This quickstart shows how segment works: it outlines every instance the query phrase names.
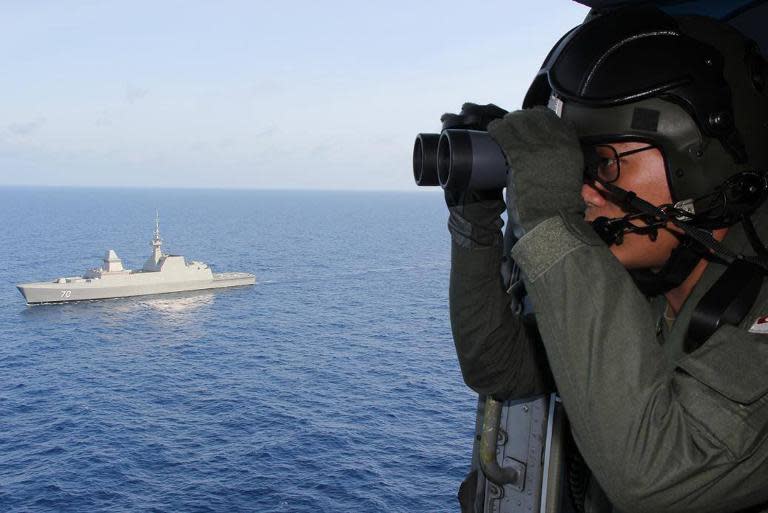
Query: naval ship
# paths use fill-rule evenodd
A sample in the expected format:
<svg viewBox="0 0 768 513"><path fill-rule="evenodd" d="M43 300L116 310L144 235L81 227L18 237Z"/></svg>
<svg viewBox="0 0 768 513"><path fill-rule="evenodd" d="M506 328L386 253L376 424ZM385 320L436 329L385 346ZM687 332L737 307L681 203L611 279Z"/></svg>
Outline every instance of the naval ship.
<svg viewBox="0 0 768 513"><path fill-rule="evenodd" d="M101 267L89 270L83 276L73 277L62 277L52 281L20 284L16 286L25 298L27 304L54 303L127 297L250 285L255 284L255 275L243 272L213 273L207 264L197 261L186 262L183 256L163 253L159 227L159 219L157 216L154 236L151 242L152 253L140 270L125 269L115 251L111 249L106 252Z"/></svg>

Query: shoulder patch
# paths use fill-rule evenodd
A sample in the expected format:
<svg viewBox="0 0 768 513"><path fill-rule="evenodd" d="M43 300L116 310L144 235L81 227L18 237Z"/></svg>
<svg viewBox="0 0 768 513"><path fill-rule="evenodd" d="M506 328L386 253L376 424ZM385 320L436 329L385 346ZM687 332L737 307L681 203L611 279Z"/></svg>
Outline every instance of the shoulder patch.
<svg viewBox="0 0 768 513"><path fill-rule="evenodd" d="M749 330L750 333L763 334L768 334L768 315L757 318Z"/></svg>

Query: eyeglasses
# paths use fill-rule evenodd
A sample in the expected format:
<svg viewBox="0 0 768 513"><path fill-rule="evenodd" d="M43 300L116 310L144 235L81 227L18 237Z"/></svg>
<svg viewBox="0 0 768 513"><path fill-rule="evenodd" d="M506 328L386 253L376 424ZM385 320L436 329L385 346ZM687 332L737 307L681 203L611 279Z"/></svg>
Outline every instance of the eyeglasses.
<svg viewBox="0 0 768 513"><path fill-rule="evenodd" d="M613 146L605 144L599 144L593 146L598 158L596 167L594 171L597 179L601 182L606 183L612 183L619 179L621 168L622 158L633 155L656 147L651 145L619 153Z"/></svg>

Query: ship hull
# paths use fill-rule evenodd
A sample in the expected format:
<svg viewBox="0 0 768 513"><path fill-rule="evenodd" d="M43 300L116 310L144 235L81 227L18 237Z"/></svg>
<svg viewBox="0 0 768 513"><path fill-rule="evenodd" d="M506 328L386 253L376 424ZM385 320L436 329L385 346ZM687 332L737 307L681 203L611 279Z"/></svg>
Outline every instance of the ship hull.
<svg viewBox="0 0 768 513"><path fill-rule="evenodd" d="M255 284L255 275L248 273L213 273L213 279L184 281L160 281L156 283L118 284L98 283L85 281L74 283L63 283L45 282L16 285L28 304L58 303L153 295L180 292L246 286Z"/></svg>

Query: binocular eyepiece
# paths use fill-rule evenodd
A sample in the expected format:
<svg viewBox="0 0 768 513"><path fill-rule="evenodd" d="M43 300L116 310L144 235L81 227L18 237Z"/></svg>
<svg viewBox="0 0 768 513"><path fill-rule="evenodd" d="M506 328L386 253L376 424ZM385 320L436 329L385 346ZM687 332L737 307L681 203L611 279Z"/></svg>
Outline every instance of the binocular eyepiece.
<svg viewBox="0 0 768 513"><path fill-rule="evenodd" d="M499 190L506 187L508 166L502 150L487 132L478 130L446 129L441 134L427 133L418 134L414 143L413 158L413 168L415 183L420 186L434 186L439 185L445 189L458 190Z"/></svg>

